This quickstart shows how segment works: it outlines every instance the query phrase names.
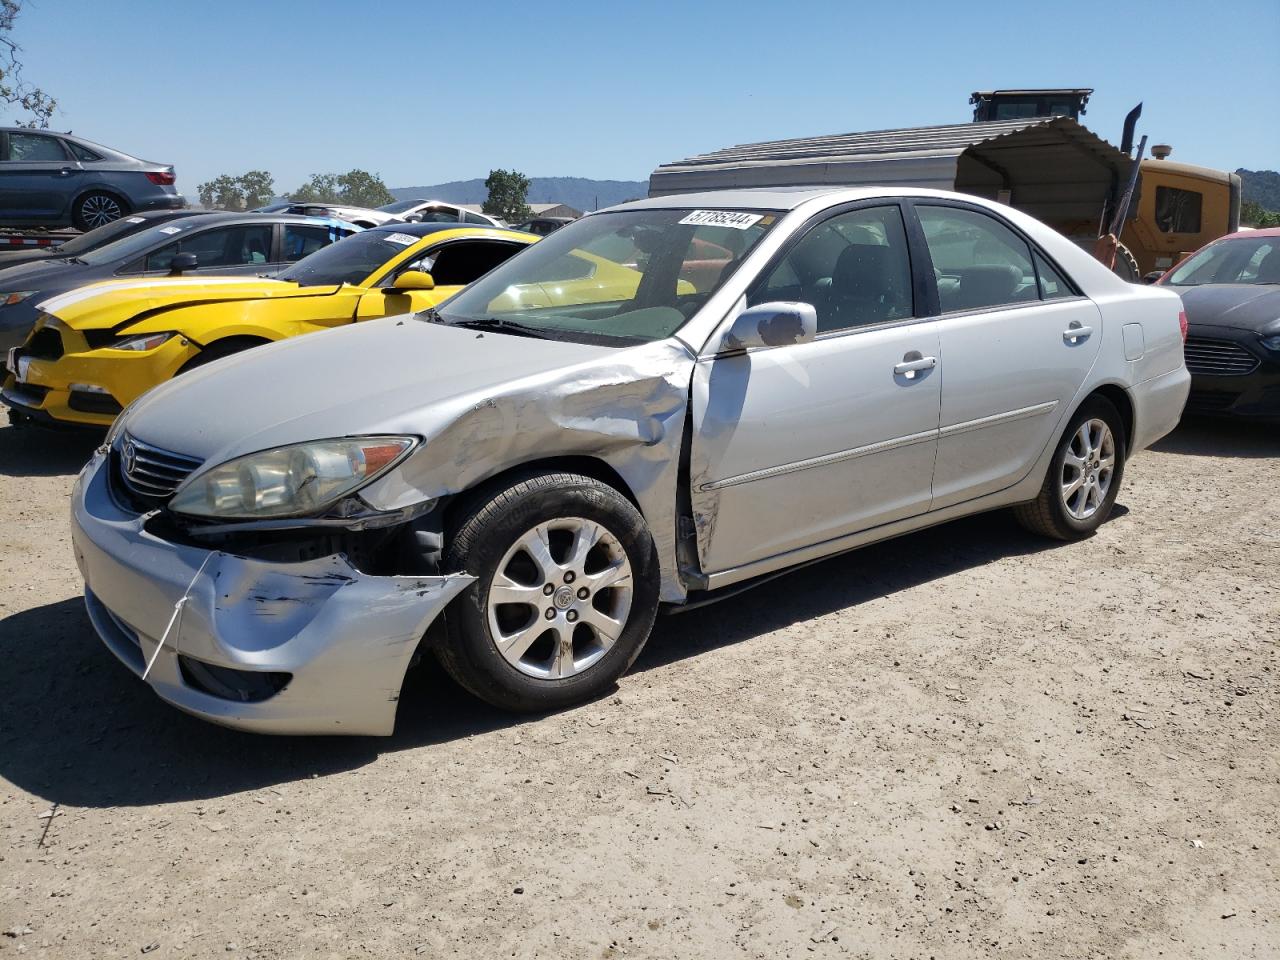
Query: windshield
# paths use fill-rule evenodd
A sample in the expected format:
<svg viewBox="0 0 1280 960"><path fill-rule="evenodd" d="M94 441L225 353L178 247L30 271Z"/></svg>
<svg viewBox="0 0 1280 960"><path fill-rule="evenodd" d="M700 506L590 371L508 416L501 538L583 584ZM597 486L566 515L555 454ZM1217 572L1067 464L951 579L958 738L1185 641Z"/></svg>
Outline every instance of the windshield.
<svg viewBox="0 0 1280 960"><path fill-rule="evenodd" d="M353 235L304 257L276 276L279 280L295 282L302 286L360 284L390 260L421 239L413 235L385 230L370 230Z"/></svg>
<svg viewBox="0 0 1280 960"><path fill-rule="evenodd" d="M1176 269L1165 283L1169 285L1188 286L1212 283L1233 284L1280 283L1280 237L1269 236L1224 239L1205 247Z"/></svg>
<svg viewBox="0 0 1280 960"><path fill-rule="evenodd" d="M79 255L83 262L94 265L101 265L130 260L146 252L155 245L164 241L179 239L183 234L208 221L203 217L186 217L132 233Z"/></svg>
<svg viewBox="0 0 1280 960"><path fill-rule="evenodd" d="M409 200L402 200L377 207L377 210L389 213L396 214L402 213L408 211L422 203L423 201L415 199Z"/></svg>
<svg viewBox="0 0 1280 960"><path fill-rule="evenodd" d="M505 322L530 332L560 339L623 344L664 339L680 328L706 301L780 217L774 211L676 210L643 209L591 215L564 226L450 299L438 313L445 323L499 325Z"/></svg>
<svg viewBox="0 0 1280 960"><path fill-rule="evenodd" d="M148 219L140 217L124 217L91 230L60 245L55 253L60 256L75 256L145 228Z"/></svg>

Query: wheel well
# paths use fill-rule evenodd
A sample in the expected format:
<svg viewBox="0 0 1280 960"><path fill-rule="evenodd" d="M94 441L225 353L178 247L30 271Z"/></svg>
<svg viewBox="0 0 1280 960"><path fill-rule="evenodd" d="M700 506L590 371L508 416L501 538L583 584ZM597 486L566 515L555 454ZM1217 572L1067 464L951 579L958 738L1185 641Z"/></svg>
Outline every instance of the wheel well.
<svg viewBox="0 0 1280 960"><path fill-rule="evenodd" d="M1100 396L1110 401L1120 414L1123 422L1126 443L1125 447L1126 451L1132 451L1134 436L1134 412L1132 402L1126 390L1116 384L1104 384L1093 391L1089 396Z"/></svg>
<svg viewBox="0 0 1280 960"><path fill-rule="evenodd" d="M509 468L487 478L478 484L452 497L445 507L444 517L446 530L453 529L453 521L459 506L469 502L479 496L485 496L533 474L556 472L571 472L590 477L608 485L626 497L643 515L644 511L627 483L613 467L599 458L581 455L554 457L526 462Z"/></svg>
<svg viewBox="0 0 1280 960"><path fill-rule="evenodd" d="M245 335L236 335L222 338L200 345L200 352L190 359L178 370L178 374L226 355L274 342L267 338Z"/></svg>
<svg viewBox="0 0 1280 960"><path fill-rule="evenodd" d="M99 193L106 194L116 199L121 205L123 211L127 213L132 210L132 206L124 195L120 192L113 189L102 187L90 187L83 190L77 194L72 204L72 209L76 210L85 197L95 193Z"/></svg>

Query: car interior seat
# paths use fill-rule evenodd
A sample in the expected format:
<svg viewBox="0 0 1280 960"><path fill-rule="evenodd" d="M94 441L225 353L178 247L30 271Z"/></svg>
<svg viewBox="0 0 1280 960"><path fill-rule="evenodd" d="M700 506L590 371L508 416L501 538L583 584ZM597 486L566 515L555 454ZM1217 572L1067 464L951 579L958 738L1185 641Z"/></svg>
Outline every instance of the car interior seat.
<svg viewBox="0 0 1280 960"><path fill-rule="evenodd" d="M959 309L971 309L989 305L1007 303L1017 299L1014 295L1023 278L1022 270L1012 265L1006 264L983 264L966 267L958 271L960 282L955 295L955 303L951 305L943 304L944 308Z"/></svg>
<svg viewBox="0 0 1280 960"><path fill-rule="evenodd" d="M909 277L905 276L900 257L893 257L891 249L885 245L854 244L845 248L838 257L828 286L821 287L815 296L818 319L818 332L905 317L908 313Z"/></svg>

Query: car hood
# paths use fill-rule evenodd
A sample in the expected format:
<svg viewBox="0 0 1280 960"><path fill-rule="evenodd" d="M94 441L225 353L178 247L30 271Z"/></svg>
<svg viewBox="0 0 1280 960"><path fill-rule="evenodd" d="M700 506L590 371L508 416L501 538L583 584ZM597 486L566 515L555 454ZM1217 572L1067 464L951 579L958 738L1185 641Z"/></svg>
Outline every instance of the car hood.
<svg viewBox="0 0 1280 960"><path fill-rule="evenodd" d="M565 394L588 395L594 386L607 385L616 397L631 396L632 386L653 374L655 362L642 347L616 348L468 330L403 316L371 321L256 348L190 372L149 391L124 413L123 429L143 442L217 464L239 455L298 442L353 435L410 434L429 439L458 419L471 420L464 439L474 454L487 441L501 438L513 444L554 442L534 429L521 437L520 417L539 406L556 408L549 418L557 422L600 419L602 431L621 408L616 401L596 409L590 400L566 401ZM676 366L670 359L656 363L665 375ZM681 405L689 387L686 377L677 395ZM628 426L622 430L636 443L639 431ZM557 397L557 384L572 384Z"/></svg>
<svg viewBox="0 0 1280 960"><path fill-rule="evenodd" d="M0 269L6 269L14 266L51 260L58 255L56 250L45 248L37 247L33 248L8 250L0 250Z"/></svg>
<svg viewBox="0 0 1280 960"><path fill-rule="evenodd" d="M51 282L63 284L77 273L86 270L85 264L75 263L68 260L55 258L21 263L7 267L0 262L0 290L8 292L30 289L43 290Z"/></svg>
<svg viewBox="0 0 1280 960"><path fill-rule="evenodd" d="M294 283L263 278L228 277L176 277L142 280L114 280L91 284L54 297L38 304L39 309L54 316L64 324L78 330L109 329L140 315L191 305L244 300L328 296L339 290L337 286L300 286Z"/></svg>
<svg viewBox="0 0 1280 960"><path fill-rule="evenodd" d="M1189 324L1228 327L1270 333L1266 328L1273 327L1280 333L1280 284L1206 284L1197 286L1171 287L1181 295Z"/></svg>

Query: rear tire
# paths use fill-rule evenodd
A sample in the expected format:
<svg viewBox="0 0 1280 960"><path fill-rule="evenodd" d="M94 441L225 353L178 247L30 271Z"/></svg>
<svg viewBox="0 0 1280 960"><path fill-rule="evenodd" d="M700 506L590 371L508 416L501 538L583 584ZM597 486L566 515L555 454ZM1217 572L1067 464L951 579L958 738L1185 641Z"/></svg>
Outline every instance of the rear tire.
<svg viewBox="0 0 1280 960"><path fill-rule="evenodd" d="M1072 417L1055 451L1039 494L1035 500L1014 507L1014 515L1022 526L1032 532L1064 541L1079 540L1092 535L1111 513L1120 487L1127 453L1123 420L1112 403L1099 395L1085 401Z"/></svg>
<svg viewBox="0 0 1280 960"><path fill-rule="evenodd" d="M128 204L117 195L104 191L91 191L77 200L72 217L73 222L77 229L85 232L115 221L126 215L129 211Z"/></svg>
<svg viewBox="0 0 1280 960"><path fill-rule="evenodd" d="M453 603L446 616L447 630L435 652L442 665L459 684L488 703L517 713L556 710L592 699L608 691L638 656L652 629L659 598L658 558L653 539L638 509L617 490L593 478L573 473L534 473L500 488L481 492L465 505L451 534L444 559L446 570L464 570L477 578Z"/></svg>

